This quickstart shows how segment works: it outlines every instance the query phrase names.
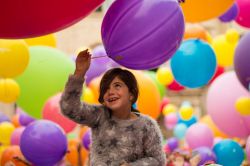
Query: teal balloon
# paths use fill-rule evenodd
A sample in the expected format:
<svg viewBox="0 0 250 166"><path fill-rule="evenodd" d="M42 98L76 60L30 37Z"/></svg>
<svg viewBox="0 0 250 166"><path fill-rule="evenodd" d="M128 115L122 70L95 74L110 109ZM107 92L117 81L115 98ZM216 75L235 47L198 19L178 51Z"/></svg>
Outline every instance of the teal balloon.
<svg viewBox="0 0 250 166"><path fill-rule="evenodd" d="M144 73L149 76L153 81L157 88L160 94L161 98L163 98L166 94L166 90L165 86L160 83L157 79L156 77L156 73L152 71L148 71Z"/></svg>
<svg viewBox="0 0 250 166"><path fill-rule="evenodd" d="M51 47L39 46L35 46L29 48L30 54L30 61L28 66L23 74L19 76L16 80L20 87L21 91L20 96L16 103L27 113L31 116L38 119L42 117L41 111L47 99L52 96L63 90L68 77L70 73L73 73L75 66L73 62L67 55L60 51L56 49Z"/></svg>
<svg viewBox="0 0 250 166"><path fill-rule="evenodd" d="M178 138L179 139L183 139L185 136L187 130L187 126L185 124L181 123L180 123L178 124L174 127L174 128L173 132L174 136Z"/></svg>
<svg viewBox="0 0 250 166"><path fill-rule="evenodd" d="M207 84L212 78L215 73L217 64L215 54L211 46L207 43L201 40L197 39L191 39L183 42L180 47L171 59L170 63L172 72L176 81L180 84L186 87L191 88L198 88L203 86Z"/></svg>
<svg viewBox="0 0 250 166"><path fill-rule="evenodd" d="M218 142L214 147L213 150L217 158L217 162L215 162L224 166L240 166L244 159L244 152L241 146L236 142L232 140L228 139Z"/></svg>

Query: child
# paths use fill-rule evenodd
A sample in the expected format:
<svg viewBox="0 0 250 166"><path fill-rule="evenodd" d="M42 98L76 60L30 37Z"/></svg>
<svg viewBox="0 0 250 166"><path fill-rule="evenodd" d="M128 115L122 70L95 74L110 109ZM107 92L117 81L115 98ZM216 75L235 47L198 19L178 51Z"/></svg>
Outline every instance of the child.
<svg viewBox="0 0 250 166"><path fill-rule="evenodd" d="M162 136L159 128L156 122L148 116L141 114L131 106L136 102L138 95L138 89L137 82L133 74L127 70L117 68L107 71L103 77L100 84L100 92L99 101L102 105L90 105L86 103L81 103L80 100L85 73L86 73L90 65L91 56L87 50L80 52L76 60L76 67L74 75L70 75L60 102L62 113L69 118L78 123L88 125L92 130L92 143L90 153L90 165L93 166L166 166L166 160L161 143Z"/></svg>

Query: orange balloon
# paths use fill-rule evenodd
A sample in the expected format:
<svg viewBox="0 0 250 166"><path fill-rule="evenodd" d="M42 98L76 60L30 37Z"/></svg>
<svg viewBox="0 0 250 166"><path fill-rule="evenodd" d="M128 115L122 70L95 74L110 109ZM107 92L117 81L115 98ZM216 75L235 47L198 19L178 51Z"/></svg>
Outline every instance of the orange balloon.
<svg viewBox="0 0 250 166"><path fill-rule="evenodd" d="M197 39L201 39L205 41L208 41L208 37L207 32L202 26L194 25L196 26L186 26L185 32L184 35L184 40L193 38Z"/></svg>
<svg viewBox="0 0 250 166"><path fill-rule="evenodd" d="M206 115L204 116L200 119L200 122L205 124L211 129L214 134L215 137L228 138L230 137L228 136L219 129L214 123L209 115Z"/></svg>
<svg viewBox="0 0 250 166"><path fill-rule="evenodd" d="M20 147L15 145L16 146L10 146L4 150L4 151L1 158L1 165L3 166L8 163L11 163L15 165L16 166L25 166L27 165L19 161L14 159L15 156L16 158L16 156L22 159L24 159L24 157L22 153L21 152Z"/></svg>
<svg viewBox="0 0 250 166"><path fill-rule="evenodd" d="M89 127L87 126L81 126L79 133L79 139L82 140L83 136L86 132L88 129L89 131Z"/></svg>
<svg viewBox="0 0 250 166"><path fill-rule="evenodd" d="M15 114L12 118L11 121L13 125L17 128L17 127L21 127L21 126L19 122L19 114Z"/></svg>
<svg viewBox="0 0 250 166"><path fill-rule="evenodd" d="M152 80L142 72L136 71L132 71L136 78L139 86L139 96L137 102L137 106L139 111L144 114L149 115L153 118L155 119L159 116L160 112L160 108L161 100L160 94L157 88ZM97 77L92 80L89 85L90 88L93 92L96 99L97 100L98 100L99 92L99 86L101 78L102 77Z"/></svg>

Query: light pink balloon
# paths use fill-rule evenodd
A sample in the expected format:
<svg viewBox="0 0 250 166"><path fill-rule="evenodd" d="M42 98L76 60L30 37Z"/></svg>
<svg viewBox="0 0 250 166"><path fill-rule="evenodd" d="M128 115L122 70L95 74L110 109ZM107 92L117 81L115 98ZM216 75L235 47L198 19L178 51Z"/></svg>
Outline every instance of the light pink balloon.
<svg viewBox="0 0 250 166"><path fill-rule="evenodd" d="M60 93L48 99L43 109L42 114L43 119L51 120L52 121L56 123L62 127L66 133L70 132L71 131L76 127L76 123L70 120L62 115L60 109L59 102L62 94Z"/></svg>
<svg viewBox="0 0 250 166"><path fill-rule="evenodd" d="M214 122L219 129L228 135L232 137L236 137L245 138L250 134L250 116L242 116L236 111L235 107L235 103L237 99L244 96L246 97L250 97L250 93L242 86L238 80L234 71L232 71L223 74L216 79L211 85L208 91L207 98L207 104L206 102L208 113Z"/></svg>
<svg viewBox="0 0 250 166"><path fill-rule="evenodd" d="M192 125L188 128L188 129L186 133L186 137L185 137L188 144L191 149L193 149L204 146L207 147L211 148L213 145L213 141L214 137L213 133L210 128L206 125L201 123L197 123Z"/></svg>
<svg viewBox="0 0 250 166"><path fill-rule="evenodd" d="M25 129L25 127L19 127L15 129L11 136L11 145L20 145L20 139L22 134Z"/></svg>
<svg viewBox="0 0 250 166"><path fill-rule="evenodd" d="M250 136L249 136L246 143L246 152L248 160L250 160Z"/></svg>
<svg viewBox="0 0 250 166"><path fill-rule="evenodd" d="M171 113L169 114L164 117L164 121L165 127L169 129L173 129L176 124L177 124L178 120L177 114L175 113Z"/></svg>

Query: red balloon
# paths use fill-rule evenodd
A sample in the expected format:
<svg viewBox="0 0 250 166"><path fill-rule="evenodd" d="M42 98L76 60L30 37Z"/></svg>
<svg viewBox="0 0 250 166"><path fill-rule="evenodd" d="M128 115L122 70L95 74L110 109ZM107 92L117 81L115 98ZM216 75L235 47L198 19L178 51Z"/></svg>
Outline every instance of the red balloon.
<svg viewBox="0 0 250 166"><path fill-rule="evenodd" d="M219 66L218 66L216 70L216 72L213 77L209 83L211 83L220 75L224 73L225 69L223 67Z"/></svg>
<svg viewBox="0 0 250 166"><path fill-rule="evenodd" d="M184 89L185 88L181 85L175 80L171 83L171 84L167 86L168 89L174 91L180 91Z"/></svg>
<svg viewBox="0 0 250 166"><path fill-rule="evenodd" d="M67 133L71 131L76 127L76 123L65 117L61 114L59 103L60 99L62 94L60 93L48 99L43 109L42 115L43 119L46 119L54 122L61 126L64 130Z"/></svg>
<svg viewBox="0 0 250 166"><path fill-rule="evenodd" d="M104 0L74 0L70 1L66 0L8 0L0 2L0 12L1 10L0 19L1 24L0 29L0 38L27 38L40 36L56 32L70 26L79 21L86 16L104 2Z"/></svg>

